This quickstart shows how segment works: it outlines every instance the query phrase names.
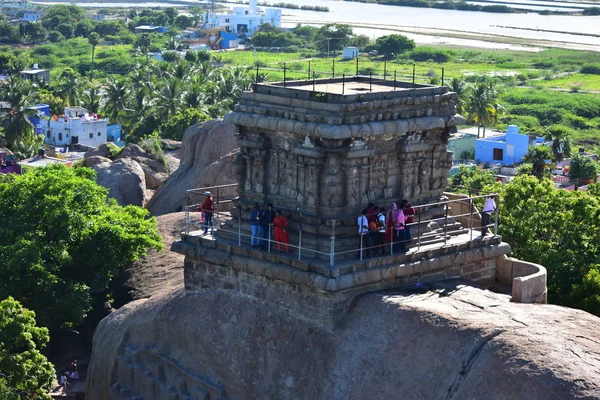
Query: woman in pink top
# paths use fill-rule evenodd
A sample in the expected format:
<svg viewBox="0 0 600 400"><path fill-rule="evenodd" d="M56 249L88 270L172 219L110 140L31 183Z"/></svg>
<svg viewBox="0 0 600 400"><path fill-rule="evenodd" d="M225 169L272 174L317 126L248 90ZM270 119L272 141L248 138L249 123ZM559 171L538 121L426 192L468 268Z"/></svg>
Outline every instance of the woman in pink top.
<svg viewBox="0 0 600 400"><path fill-rule="evenodd" d="M396 203L393 203L392 207L393 219L393 224L395 232L395 242L397 242L394 248L398 251L402 252L406 252L406 245L404 232L405 230L405 216L402 209L397 207Z"/></svg>

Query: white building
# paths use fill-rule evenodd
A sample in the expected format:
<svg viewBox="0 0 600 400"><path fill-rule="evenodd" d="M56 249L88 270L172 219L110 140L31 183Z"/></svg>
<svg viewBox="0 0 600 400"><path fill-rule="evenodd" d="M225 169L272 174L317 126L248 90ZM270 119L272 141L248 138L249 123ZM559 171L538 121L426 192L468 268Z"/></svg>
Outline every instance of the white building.
<svg viewBox="0 0 600 400"><path fill-rule="evenodd" d="M70 144L83 144L95 147L107 142L107 132L108 120L105 118L98 118L94 115L90 115L86 109L82 107L66 107L64 115L58 117L59 120L49 119L49 128L46 134L45 143L56 146L62 146Z"/></svg>
<svg viewBox="0 0 600 400"><path fill-rule="evenodd" d="M261 24L268 23L276 27L281 27L281 9L273 8L269 8L265 9L257 7L257 0L250 0L249 7L234 7L233 12L225 14L213 14L209 15L205 28L220 28L227 32L238 33L247 33L251 35L256 32Z"/></svg>
<svg viewBox="0 0 600 400"><path fill-rule="evenodd" d="M25 12L24 10L22 21L25 22L36 22L42 18L42 12L37 10L26 10Z"/></svg>

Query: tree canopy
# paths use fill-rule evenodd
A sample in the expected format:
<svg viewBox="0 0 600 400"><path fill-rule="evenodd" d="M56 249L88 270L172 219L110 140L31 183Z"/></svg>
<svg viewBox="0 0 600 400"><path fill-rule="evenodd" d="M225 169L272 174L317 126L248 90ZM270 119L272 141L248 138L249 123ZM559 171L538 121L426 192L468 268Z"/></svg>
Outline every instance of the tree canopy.
<svg viewBox="0 0 600 400"><path fill-rule="evenodd" d="M344 24L333 23L323 25L317 32L315 36L315 45L318 50L322 52L341 50L346 45L353 34L352 28L348 25Z"/></svg>
<svg viewBox="0 0 600 400"><path fill-rule="evenodd" d="M60 165L36 170L15 178L11 183L0 183L0 257L0 299L11 295L35 312L39 323L50 328L69 327L81 322L92 305L91 287L97 292L105 290L112 277L125 266L142 256L151 248L161 249L162 243L154 218L149 218L146 210L133 206L119 207L113 199L107 199L107 189L95 184L95 171L85 168L67 168Z"/></svg>
<svg viewBox="0 0 600 400"><path fill-rule="evenodd" d="M578 154L572 158L570 162L570 166L569 175L571 179L581 185L590 182L595 182L600 171L600 169L597 162L589 157Z"/></svg>
<svg viewBox="0 0 600 400"><path fill-rule="evenodd" d="M49 333L47 328L36 326L35 313L22 307L12 296L0 301L0 398L17 400L44 397L45 388L49 387L55 376L55 371L53 366L40 351L45 347L49 340Z"/></svg>
<svg viewBox="0 0 600 400"><path fill-rule="evenodd" d="M376 39L375 46L380 53L387 54L395 53L397 54L412 50L415 48L415 41L403 35L399 34L393 34L391 35L383 36Z"/></svg>

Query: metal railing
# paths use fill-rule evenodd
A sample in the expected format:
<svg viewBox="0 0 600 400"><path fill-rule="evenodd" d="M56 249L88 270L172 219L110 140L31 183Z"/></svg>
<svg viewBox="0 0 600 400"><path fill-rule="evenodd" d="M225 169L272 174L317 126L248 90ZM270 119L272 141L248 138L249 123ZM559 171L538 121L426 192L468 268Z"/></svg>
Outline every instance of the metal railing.
<svg viewBox="0 0 600 400"><path fill-rule="evenodd" d="M473 227L480 214L475 203L484 201L489 196L493 196L497 205L499 197L496 193L480 195L413 206L414 212L414 222L405 224L404 234L410 237L398 240L387 222L389 210L382 212L386 218L386 239L384 243L374 243L373 230L363 234L358 233L357 215L337 218L326 218L296 209L281 207L264 207L263 211L268 212L267 221L256 236L251 234L251 219L243 214L250 212L248 208L254 206L230 194L233 187L237 188L237 184L190 190L186 195L186 199L192 201L185 206L185 234L190 235L203 235L191 229L195 226L205 229L209 228L201 222L192 221L193 212L198 212L202 202L194 200L195 196L202 196L206 191L210 191L214 198L213 225L209 234L215 240L217 229L223 238L237 242L238 246L249 245L253 242L258 243L258 247L270 254L276 249L287 252L299 259L317 259L327 263L331 267L336 266L336 261L354 259L362 260L369 257L402 255L410 246L420 251L422 247L434 244L442 244L446 246L451 238L463 234L468 234L468 241L474 240L474 231L493 230L493 235L497 235L499 210L497 206L490 218L492 222L478 228L467 228L450 224L460 218L470 220L469 226ZM289 221L288 242L275 239L275 227L272 222L277 208ZM466 212L451 211L454 204L458 210L466 208Z"/></svg>

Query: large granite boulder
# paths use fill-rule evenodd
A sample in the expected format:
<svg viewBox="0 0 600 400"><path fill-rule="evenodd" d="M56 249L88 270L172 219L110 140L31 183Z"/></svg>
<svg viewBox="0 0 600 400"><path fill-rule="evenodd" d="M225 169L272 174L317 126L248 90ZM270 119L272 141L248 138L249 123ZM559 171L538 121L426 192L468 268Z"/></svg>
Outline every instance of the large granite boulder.
<svg viewBox="0 0 600 400"><path fill-rule="evenodd" d="M112 160L103 156L95 155L96 156L91 156L87 158L84 158L84 166L88 167L92 167L99 164L106 163L112 163Z"/></svg>
<svg viewBox="0 0 600 400"><path fill-rule="evenodd" d="M92 168L97 172L97 183L109 189L109 197L115 198L119 205L136 205L142 207L145 205L145 194L146 184L144 171L137 161L130 159L121 159L114 162L106 162L95 165Z"/></svg>
<svg viewBox="0 0 600 400"><path fill-rule="evenodd" d="M237 293L214 290L195 292L177 291L130 303L104 319L95 332L86 398L90 400L123 399L375 399L600 399L600 319L582 311L551 305L528 305L511 303L508 296L492 293L457 280L431 286L428 291L399 291L367 294L356 299L340 327L330 331L299 318L274 304Z"/></svg>
<svg viewBox="0 0 600 400"><path fill-rule="evenodd" d="M204 186L203 176L206 168L238 147L235 136L235 125L225 123L221 120L215 120L204 123L199 123L187 129L184 135L181 147L181 162L179 168L173 173L162 187L158 190L148 206L150 211L154 216L183 210L186 190ZM218 185L232 182L223 175L223 181L219 180L222 175L214 174L210 185Z"/></svg>
<svg viewBox="0 0 600 400"><path fill-rule="evenodd" d="M109 158L110 154L109 144L108 143L104 143L97 147L84 153L84 158L86 159L91 157L98 156L106 158Z"/></svg>
<svg viewBox="0 0 600 400"><path fill-rule="evenodd" d="M155 190L161 186L167 179L169 175L167 167L166 161L156 159L139 146L135 144L128 144L114 160L130 159L135 160L141 167L145 173L146 188Z"/></svg>

